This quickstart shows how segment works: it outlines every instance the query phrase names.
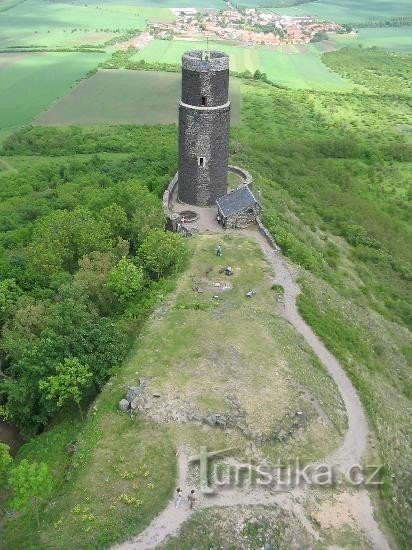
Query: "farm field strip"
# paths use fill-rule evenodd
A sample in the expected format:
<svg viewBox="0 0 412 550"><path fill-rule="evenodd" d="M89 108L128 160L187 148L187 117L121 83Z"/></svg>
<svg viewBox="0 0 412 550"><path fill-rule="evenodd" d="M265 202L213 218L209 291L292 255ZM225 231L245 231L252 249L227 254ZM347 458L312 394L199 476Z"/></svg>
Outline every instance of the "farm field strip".
<svg viewBox="0 0 412 550"><path fill-rule="evenodd" d="M361 28L357 34L343 35L332 35L331 40L339 47L344 46L357 47L361 46L366 47L370 47L374 46L385 49L407 53L412 52L412 26L406 26L404 27L374 28Z"/></svg>
<svg viewBox="0 0 412 550"><path fill-rule="evenodd" d="M303 3L299 5L281 8L272 8L277 13L295 16L302 15L311 15L331 21L342 22L364 22L372 19L375 20L411 15L411 11L410 0L401 0L394 2L383 0L370 0L366 1L350 0L333 0L333 3L327 0Z"/></svg>
<svg viewBox="0 0 412 550"><path fill-rule="evenodd" d="M140 7L132 6L95 5L42 2L38 0L27 0L1 13L0 22L0 47L4 48L18 45L27 45L56 46L76 44L87 44L103 42L115 35L114 31L124 31L132 28L144 30L147 20L174 19L174 14L167 8Z"/></svg>
<svg viewBox="0 0 412 550"><path fill-rule="evenodd" d="M105 58L105 54L67 53L36 53L24 57L2 68L0 74L0 130L4 130L28 123L55 100L64 95L76 81L82 78L101 61ZM6 61L9 54L0 54L0 65Z"/></svg>
<svg viewBox="0 0 412 550"><path fill-rule="evenodd" d="M266 73L269 78L277 83L294 88L309 88L325 90L351 90L352 84L332 72L321 62L320 55L325 48L318 48L313 45L304 46L304 50L296 46L286 46L276 49L265 47L246 48L218 42L213 42L209 44L210 49L219 49L229 54L230 58L230 66L232 70L240 72L247 70L253 72L258 69ZM137 52L133 59L151 62L179 63L184 52L190 49L200 49L205 47L205 41L170 41L152 40L143 51Z"/></svg>
<svg viewBox="0 0 412 550"><path fill-rule="evenodd" d="M178 104L180 93L180 75L176 73L145 71L111 70L102 70L92 77L80 83L63 98L35 120L35 124L46 125L84 125L109 124L168 124L177 122ZM240 118L240 80L231 78L232 124L238 123Z"/></svg>

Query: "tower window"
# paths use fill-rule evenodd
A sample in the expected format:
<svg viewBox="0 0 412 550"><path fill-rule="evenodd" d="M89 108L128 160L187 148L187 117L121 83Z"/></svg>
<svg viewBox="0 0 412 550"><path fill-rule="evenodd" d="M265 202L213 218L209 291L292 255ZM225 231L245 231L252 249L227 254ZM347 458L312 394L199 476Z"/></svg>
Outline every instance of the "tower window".
<svg viewBox="0 0 412 550"><path fill-rule="evenodd" d="M200 167L204 167L205 163L205 158L203 157L198 157L198 166Z"/></svg>
<svg viewBox="0 0 412 550"><path fill-rule="evenodd" d="M201 102L202 106L206 106L206 97L204 96L201 97Z"/></svg>

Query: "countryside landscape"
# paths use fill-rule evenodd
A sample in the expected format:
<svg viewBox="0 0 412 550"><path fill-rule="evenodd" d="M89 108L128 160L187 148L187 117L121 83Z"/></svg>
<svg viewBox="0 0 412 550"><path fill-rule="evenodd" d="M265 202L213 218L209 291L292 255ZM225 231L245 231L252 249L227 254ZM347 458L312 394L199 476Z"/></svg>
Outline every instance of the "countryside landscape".
<svg viewBox="0 0 412 550"><path fill-rule="evenodd" d="M412 10L409 0L267 0L184 0L180 2L148 0L55 1L49 0L0 0L0 548L9 549L121 548L126 549L408 549L412 538L411 506L412 344L411 334ZM196 143L216 145L222 134L206 117L230 105L227 157L219 165L227 176L228 202L248 187L247 223L234 222L216 201L179 201L183 194L183 150ZM188 99L187 66L208 72L215 65L227 76L228 101L202 96L196 108ZM199 152L192 154L198 174L216 161Z"/></svg>

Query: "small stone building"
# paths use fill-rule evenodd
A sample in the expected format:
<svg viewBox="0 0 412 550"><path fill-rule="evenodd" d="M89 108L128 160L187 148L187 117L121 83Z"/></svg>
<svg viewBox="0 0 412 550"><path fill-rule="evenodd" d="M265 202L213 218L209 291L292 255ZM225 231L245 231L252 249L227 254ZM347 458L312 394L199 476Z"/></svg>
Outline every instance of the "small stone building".
<svg viewBox="0 0 412 550"><path fill-rule="evenodd" d="M262 208L248 185L244 185L217 199L216 203L218 208L218 221L225 227L243 227L255 221L260 214Z"/></svg>

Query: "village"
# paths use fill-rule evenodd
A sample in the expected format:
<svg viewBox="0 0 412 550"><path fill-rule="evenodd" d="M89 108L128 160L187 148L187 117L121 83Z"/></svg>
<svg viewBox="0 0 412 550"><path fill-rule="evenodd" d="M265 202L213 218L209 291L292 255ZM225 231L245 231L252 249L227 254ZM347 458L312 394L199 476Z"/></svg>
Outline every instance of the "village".
<svg viewBox="0 0 412 550"><path fill-rule="evenodd" d="M346 32L342 26L334 22L320 21L310 16L293 16L279 15L274 12L252 8L215 11L210 10L205 13L198 12L195 8L176 8L171 10L176 14L176 21L157 22L150 25L149 33L159 39L171 40L175 37L181 39L192 39L202 35L212 39L228 40L242 43L250 46L257 45L278 46L284 44L304 44L321 40L326 38L326 32Z"/></svg>

